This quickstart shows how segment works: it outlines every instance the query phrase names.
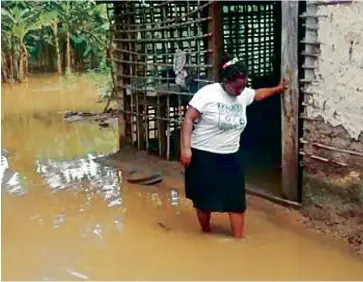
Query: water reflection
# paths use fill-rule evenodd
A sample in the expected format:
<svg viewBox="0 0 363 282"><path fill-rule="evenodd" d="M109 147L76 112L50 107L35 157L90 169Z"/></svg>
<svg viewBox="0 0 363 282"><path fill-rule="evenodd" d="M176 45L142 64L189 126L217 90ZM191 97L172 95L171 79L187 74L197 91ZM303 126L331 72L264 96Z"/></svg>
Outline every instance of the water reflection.
<svg viewBox="0 0 363 282"><path fill-rule="evenodd" d="M88 205L92 199L93 193L99 194L107 202L109 207L121 206L122 204L121 192L122 174L119 170L109 167L104 166L96 162L95 159L103 156L93 153L88 153L85 157L72 160L36 160L36 171L44 180L49 187L55 191L70 189L78 189L82 192L86 193L86 198Z"/></svg>
<svg viewBox="0 0 363 282"><path fill-rule="evenodd" d="M179 204L179 193L177 189L172 188L170 191L170 204L173 206L178 206Z"/></svg>
<svg viewBox="0 0 363 282"><path fill-rule="evenodd" d="M25 177L21 175L17 172L11 169L9 163L9 156L8 152L4 149L2 149L1 152L1 168L0 172L1 182L1 191L11 195L24 196L27 192L27 190L25 186Z"/></svg>

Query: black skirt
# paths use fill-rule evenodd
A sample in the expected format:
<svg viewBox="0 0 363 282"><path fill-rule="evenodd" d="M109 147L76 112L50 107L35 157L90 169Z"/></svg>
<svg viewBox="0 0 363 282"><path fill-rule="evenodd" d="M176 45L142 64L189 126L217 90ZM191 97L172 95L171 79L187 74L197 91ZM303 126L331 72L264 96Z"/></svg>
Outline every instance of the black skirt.
<svg viewBox="0 0 363 282"><path fill-rule="evenodd" d="M218 154L200 150L192 149L192 157L190 165L185 168L185 191L186 197L192 201L195 208L208 212L236 212L243 213L246 208L245 186L242 165L238 153L230 154Z"/></svg>

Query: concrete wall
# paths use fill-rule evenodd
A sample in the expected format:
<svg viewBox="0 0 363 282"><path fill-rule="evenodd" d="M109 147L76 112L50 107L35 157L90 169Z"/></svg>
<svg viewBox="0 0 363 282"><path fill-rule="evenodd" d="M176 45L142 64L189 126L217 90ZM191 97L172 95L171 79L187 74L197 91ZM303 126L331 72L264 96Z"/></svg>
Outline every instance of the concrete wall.
<svg viewBox="0 0 363 282"><path fill-rule="evenodd" d="M305 105L304 136L305 144L303 145L305 174L318 176L322 180L349 184L350 183L363 183L363 1L350 1L350 3L339 4L307 5L307 13L319 15L317 19L313 17L307 19L307 26L317 26L317 32L312 29L306 31L306 39L318 43L309 45L305 50L318 55L306 57L305 63L313 68L305 68L305 77L315 81L305 83ZM330 149L320 147L327 144Z"/></svg>

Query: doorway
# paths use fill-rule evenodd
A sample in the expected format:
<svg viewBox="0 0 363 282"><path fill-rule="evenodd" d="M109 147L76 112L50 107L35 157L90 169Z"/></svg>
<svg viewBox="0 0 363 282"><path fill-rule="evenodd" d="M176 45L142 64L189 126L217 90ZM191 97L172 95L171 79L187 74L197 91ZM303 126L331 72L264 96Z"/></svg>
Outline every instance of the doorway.
<svg viewBox="0 0 363 282"><path fill-rule="evenodd" d="M245 1L243 2L222 2L223 46L226 51L237 56L249 66L249 86L255 89L277 85L280 79L281 33L281 1ZM279 96L275 96L263 101L254 103L247 108L248 125L241 136L241 149L239 153L243 164L247 185L253 188L260 189L276 196L281 196L281 102Z"/></svg>

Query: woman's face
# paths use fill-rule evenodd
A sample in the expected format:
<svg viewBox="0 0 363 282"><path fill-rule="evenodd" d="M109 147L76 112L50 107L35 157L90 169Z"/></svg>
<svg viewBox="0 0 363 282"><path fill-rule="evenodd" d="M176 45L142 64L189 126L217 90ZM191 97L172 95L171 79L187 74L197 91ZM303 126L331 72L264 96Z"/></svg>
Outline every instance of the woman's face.
<svg viewBox="0 0 363 282"><path fill-rule="evenodd" d="M241 74L232 80L224 82L224 87L230 95L237 96L239 96L242 92L246 86L247 82L247 75L245 74Z"/></svg>

